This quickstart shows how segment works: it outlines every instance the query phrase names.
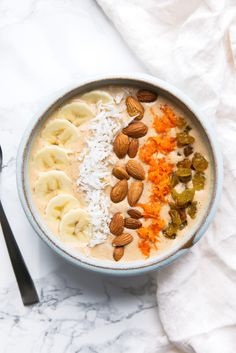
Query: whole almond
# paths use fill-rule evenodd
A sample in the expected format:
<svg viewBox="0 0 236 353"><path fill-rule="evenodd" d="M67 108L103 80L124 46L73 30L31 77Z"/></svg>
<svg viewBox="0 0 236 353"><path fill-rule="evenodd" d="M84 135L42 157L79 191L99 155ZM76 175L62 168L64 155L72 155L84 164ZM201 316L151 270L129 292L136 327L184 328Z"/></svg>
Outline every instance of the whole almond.
<svg viewBox="0 0 236 353"><path fill-rule="evenodd" d="M114 214L109 225L110 232L114 235L118 236L119 235L123 233L124 227L124 219L121 213L118 212Z"/></svg>
<svg viewBox="0 0 236 353"><path fill-rule="evenodd" d="M138 219L143 217L142 213L138 210L136 209L129 209L127 212L129 216L133 218Z"/></svg>
<svg viewBox="0 0 236 353"><path fill-rule="evenodd" d="M157 98L157 94L155 92L147 90L141 89L137 92L137 97L140 102L150 103L151 102L155 101Z"/></svg>
<svg viewBox="0 0 236 353"><path fill-rule="evenodd" d="M145 178L145 172L143 167L140 162L139 162L135 160L129 160L127 164L126 165L126 170L130 176L131 176L136 179L140 180L144 180Z"/></svg>
<svg viewBox="0 0 236 353"><path fill-rule="evenodd" d="M125 227L131 229L137 229L141 227L142 225L141 221L138 219L133 218L129 217L127 218L125 218L124 223Z"/></svg>
<svg viewBox="0 0 236 353"><path fill-rule="evenodd" d="M144 114L144 108L138 100L131 96L128 96L126 99L127 113L128 111L129 116L134 117L137 119L141 120L143 118Z"/></svg>
<svg viewBox="0 0 236 353"><path fill-rule="evenodd" d="M129 145L129 140L128 136L122 133L119 133L116 137L113 144L113 149L118 158L124 158L128 151Z"/></svg>
<svg viewBox="0 0 236 353"><path fill-rule="evenodd" d="M114 248L113 253L113 257L115 261L118 261L123 257L124 253L124 247L122 246L118 246Z"/></svg>
<svg viewBox="0 0 236 353"><path fill-rule="evenodd" d="M137 154L139 147L139 143L138 139L131 139L130 144L129 142L128 155L130 158L134 158Z"/></svg>
<svg viewBox="0 0 236 353"><path fill-rule="evenodd" d="M127 127L122 130L124 134L128 135L129 137L138 138L145 136L147 134L148 128L144 123L140 122L134 122L130 124Z"/></svg>
<svg viewBox="0 0 236 353"><path fill-rule="evenodd" d="M129 205L133 207L134 206L136 205L140 198L142 194L143 190L143 183L140 181L135 181L131 183L128 193L128 197L127 195Z"/></svg>
<svg viewBox="0 0 236 353"><path fill-rule="evenodd" d="M115 238L112 243L113 246L124 246L132 242L133 238L132 234L124 233L120 235Z"/></svg>
<svg viewBox="0 0 236 353"><path fill-rule="evenodd" d="M129 178L129 176L127 172L123 167L117 166L113 168L112 173L115 177L121 180L126 179L128 180Z"/></svg>
<svg viewBox="0 0 236 353"><path fill-rule="evenodd" d="M126 179L123 179L115 184L111 190L110 196L111 200L115 203L118 203L125 199L126 196L128 191L128 183Z"/></svg>

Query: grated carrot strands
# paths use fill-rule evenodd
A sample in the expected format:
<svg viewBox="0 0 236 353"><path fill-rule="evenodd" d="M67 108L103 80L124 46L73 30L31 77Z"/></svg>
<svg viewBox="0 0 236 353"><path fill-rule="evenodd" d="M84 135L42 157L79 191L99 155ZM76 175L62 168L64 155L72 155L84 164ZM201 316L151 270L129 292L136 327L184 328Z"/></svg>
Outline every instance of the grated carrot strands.
<svg viewBox="0 0 236 353"><path fill-rule="evenodd" d="M137 233L140 236L139 247L144 256L149 257L152 248L158 249L158 239L159 233L165 226L165 222L160 216L160 212L163 205L166 201L166 196L171 192L171 176L173 171L174 165L170 163L164 158L157 158L158 154L168 155L171 152L176 148L176 139L168 135L169 130L177 126L180 120L168 105L164 105L160 108L163 114L160 118L151 108L150 110L154 120L153 127L158 134L159 135L149 137L139 151L139 158L149 166L148 171L148 179L152 184L151 193L149 199L149 203L137 205L143 209L143 217L146 219L150 219L151 223L145 227L138 228Z"/></svg>

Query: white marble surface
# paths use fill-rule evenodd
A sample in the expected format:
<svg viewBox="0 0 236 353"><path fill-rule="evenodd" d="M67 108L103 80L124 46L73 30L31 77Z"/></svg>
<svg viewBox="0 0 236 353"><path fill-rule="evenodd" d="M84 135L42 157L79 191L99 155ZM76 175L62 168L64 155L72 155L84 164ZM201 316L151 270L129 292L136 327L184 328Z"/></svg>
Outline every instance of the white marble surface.
<svg viewBox="0 0 236 353"><path fill-rule="evenodd" d="M136 70L143 71L142 67L134 58L113 27L109 23L95 2L91 1L56 0L46 1L27 1L7 0L0 2L0 93L1 97L0 102L1 141L4 157L4 165L1 188L3 204L21 249L34 277L38 278L57 267L60 261L35 235L24 214L18 199L15 178L15 160L18 146L23 132L29 120L36 116L61 89L68 86L75 86L79 81L94 75L108 72L131 71ZM1 249L1 258L3 258L4 270L0 274L3 286L13 279L3 243Z"/></svg>
<svg viewBox="0 0 236 353"><path fill-rule="evenodd" d="M41 303L28 309L22 306L3 238L0 233L0 256L1 260L0 281L0 332L1 352L8 353L22 352L26 353L109 352L137 352L172 352L159 321L156 303L154 275L128 279L108 278L99 276L73 268L56 255L35 235L22 210L17 194L15 176L15 162L18 145L22 134L27 124L56 92L66 86L76 85L80 80L96 74L138 71L147 71L135 58L94 1L72 0L0 0L0 141L4 155L4 166L1 182L1 196L4 207L18 243L40 293Z"/></svg>

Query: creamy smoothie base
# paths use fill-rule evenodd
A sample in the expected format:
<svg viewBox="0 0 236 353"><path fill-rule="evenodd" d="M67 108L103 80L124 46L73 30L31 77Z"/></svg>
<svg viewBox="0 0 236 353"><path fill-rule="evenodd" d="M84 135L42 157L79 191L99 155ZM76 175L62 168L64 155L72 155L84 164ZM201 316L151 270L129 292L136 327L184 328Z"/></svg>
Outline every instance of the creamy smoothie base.
<svg viewBox="0 0 236 353"><path fill-rule="evenodd" d="M29 161L29 176L31 192L34 203L41 216L53 235L59 239L70 248L86 256L104 260L130 262L157 256L176 245L189 231L192 226L201 218L208 204L212 186L212 173L210 164L201 171L194 169L193 164L188 168L176 164L186 159L193 160L194 153L199 153L206 161L210 162L208 150L199 131L183 112L164 97L159 96L152 102L138 101L137 96L138 88L112 86L99 89L74 98L55 111L45 122L33 143ZM150 199L154 185L149 172L150 164L146 163L146 146L153 137L163 137L163 143L168 140L174 146L173 150L168 146L153 155L156 160L162 159L173 166L169 177L171 188L162 200L155 200L155 205L160 203L160 210L158 214L158 224L164 222L153 243L147 237L147 227L154 223L154 217L147 217L147 210L140 206L150 204ZM121 202L114 203L111 199L111 190L120 180L112 174L114 167L119 167L125 170L129 160L135 160L142 166L145 173L145 180L135 179L131 174L127 180L128 188L135 180L143 184L143 191L136 205L130 206L127 194ZM114 143L117 136L133 122L143 122L148 128L146 135L137 138L139 145L137 155L132 159L126 152L124 157L119 158L115 152ZM112 217L119 212L124 219L131 218L126 212L131 209L139 210L144 217L139 218L142 227L136 229L124 228L121 234L128 234L133 238L129 243L119 246L114 245L114 240L119 238L120 234L116 235L111 233L110 224ZM193 189L193 180L195 173L205 185L195 188L194 199L189 201L188 207L176 209L173 204L181 200L174 199L186 189ZM155 129L154 122L163 117L163 107L169 107L176 117L183 119L185 126L180 128L176 126L167 129L163 118L163 129L158 125ZM127 97L133 97L144 109L144 115L140 120L127 109ZM194 139L194 143L179 146L176 136L184 131ZM182 225L178 224L178 232L175 224L173 233L173 218L185 208L186 221L182 221ZM178 172L188 174L178 177L185 182L175 181L172 175ZM196 214L192 219L188 213L192 204L192 211L197 201ZM188 156L183 155L185 147L193 147L192 153ZM191 168L191 180L185 181ZM133 138L129 136L129 143ZM118 250L115 256L114 249ZM122 251L121 258L118 253Z"/></svg>

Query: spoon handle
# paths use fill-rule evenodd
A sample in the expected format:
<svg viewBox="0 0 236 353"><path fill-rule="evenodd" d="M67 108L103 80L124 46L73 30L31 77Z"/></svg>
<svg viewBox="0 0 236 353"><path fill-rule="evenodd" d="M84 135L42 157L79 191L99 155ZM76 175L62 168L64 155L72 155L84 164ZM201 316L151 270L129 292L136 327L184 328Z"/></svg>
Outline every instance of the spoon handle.
<svg viewBox="0 0 236 353"><path fill-rule="evenodd" d="M13 268L18 285L21 294L22 300L24 305L30 305L39 302L39 299L33 282L25 263L19 248L17 244L11 229L0 200L0 221L5 240Z"/></svg>

